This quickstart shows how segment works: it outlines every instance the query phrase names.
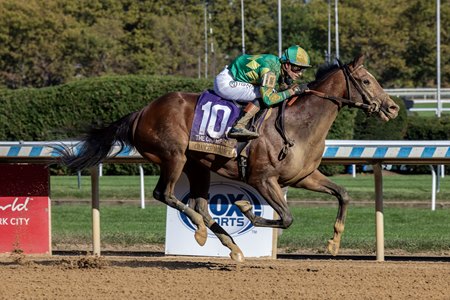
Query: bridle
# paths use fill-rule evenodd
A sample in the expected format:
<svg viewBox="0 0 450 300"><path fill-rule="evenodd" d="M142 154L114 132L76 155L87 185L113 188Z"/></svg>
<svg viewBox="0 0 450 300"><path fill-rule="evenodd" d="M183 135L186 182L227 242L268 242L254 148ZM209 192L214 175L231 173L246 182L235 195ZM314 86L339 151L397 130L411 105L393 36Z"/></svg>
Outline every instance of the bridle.
<svg viewBox="0 0 450 300"><path fill-rule="evenodd" d="M309 89L304 92L309 93L325 99L330 100L337 104L340 108L344 104L348 106L357 108L362 109L368 114L376 113L383 109L380 104L379 95L372 97L367 91L354 77L353 73L354 73L361 68L363 68L363 64L359 66L352 71L350 71L348 65L342 64L340 60L337 60L339 65L339 69L343 72L346 82L347 98L339 97L330 95L314 90ZM352 84L361 96L364 102L356 102L352 101L350 84ZM297 100L298 96L294 96L289 100L288 105L290 106Z"/></svg>

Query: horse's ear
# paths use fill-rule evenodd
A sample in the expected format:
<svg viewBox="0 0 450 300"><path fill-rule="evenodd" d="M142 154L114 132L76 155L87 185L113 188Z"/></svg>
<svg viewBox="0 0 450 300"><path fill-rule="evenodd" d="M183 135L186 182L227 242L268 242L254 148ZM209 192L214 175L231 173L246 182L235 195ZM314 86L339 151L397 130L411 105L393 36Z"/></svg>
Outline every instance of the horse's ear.
<svg viewBox="0 0 450 300"><path fill-rule="evenodd" d="M363 64L365 57L363 54L361 54L356 57L355 58L352 64L353 66L353 68L355 68Z"/></svg>

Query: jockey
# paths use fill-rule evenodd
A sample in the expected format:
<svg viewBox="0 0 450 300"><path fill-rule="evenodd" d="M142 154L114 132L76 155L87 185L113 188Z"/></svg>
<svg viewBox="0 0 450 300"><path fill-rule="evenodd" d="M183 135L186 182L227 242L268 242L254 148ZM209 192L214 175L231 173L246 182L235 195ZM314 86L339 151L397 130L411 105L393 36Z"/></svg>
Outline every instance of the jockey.
<svg viewBox="0 0 450 300"><path fill-rule="evenodd" d="M221 72L217 75L214 81L214 90L216 94L225 99L248 103L241 113L240 116L228 133L228 137L233 138L243 138L252 139L257 138L260 134L246 129L246 126L253 116L260 110L258 98L262 99L262 102L268 107L272 106L294 95L298 95L304 92L307 88L306 84L299 85L291 83L301 77L304 70L311 67L309 56L305 50L296 44L286 49L280 59L276 55L268 54L250 55L244 54L239 56Z"/></svg>

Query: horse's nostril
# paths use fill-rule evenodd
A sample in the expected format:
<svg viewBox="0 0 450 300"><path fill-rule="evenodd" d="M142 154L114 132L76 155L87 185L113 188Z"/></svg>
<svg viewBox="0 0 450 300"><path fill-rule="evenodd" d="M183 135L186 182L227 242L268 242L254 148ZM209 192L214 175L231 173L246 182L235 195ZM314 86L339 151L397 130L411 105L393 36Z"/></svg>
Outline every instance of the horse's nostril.
<svg viewBox="0 0 450 300"><path fill-rule="evenodd" d="M394 112L398 112L399 110L399 106L397 105L392 105L389 107L389 111Z"/></svg>

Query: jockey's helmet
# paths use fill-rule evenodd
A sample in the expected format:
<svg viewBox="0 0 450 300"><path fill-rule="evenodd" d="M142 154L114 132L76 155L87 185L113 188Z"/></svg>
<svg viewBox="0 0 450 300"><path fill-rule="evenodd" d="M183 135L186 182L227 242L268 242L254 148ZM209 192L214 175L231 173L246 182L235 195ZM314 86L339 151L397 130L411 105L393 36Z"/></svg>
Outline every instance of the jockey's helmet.
<svg viewBox="0 0 450 300"><path fill-rule="evenodd" d="M282 63L284 63L288 62L291 64L299 66L305 68L311 68L310 62L310 58L308 54L304 49L297 45L292 45L284 51L280 59Z"/></svg>

